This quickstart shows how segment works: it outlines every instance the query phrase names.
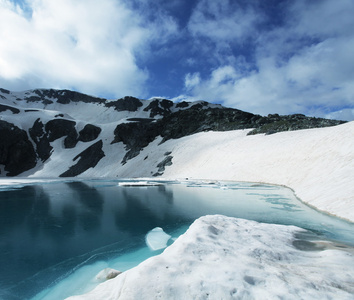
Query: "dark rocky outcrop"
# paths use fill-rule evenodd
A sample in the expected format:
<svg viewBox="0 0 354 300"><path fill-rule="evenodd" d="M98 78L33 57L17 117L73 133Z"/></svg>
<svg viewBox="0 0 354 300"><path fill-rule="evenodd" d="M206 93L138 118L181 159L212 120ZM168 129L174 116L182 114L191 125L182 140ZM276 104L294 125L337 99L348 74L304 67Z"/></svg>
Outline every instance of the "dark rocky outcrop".
<svg viewBox="0 0 354 300"><path fill-rule="evenodd" d="M166 108L164 117L153 122L146 122L140 121L132 123L124 123L117 126L114 132L115 137L112 143L122 142L125 144L128 151L122 162L124 164L130 159L138 155L138 153L158 136L162 137L162 143L170 139L177 139L189 135L204 131L223 131L256 128L248 134L260 133L264 132L268 134L288 130L296 130L317 127L332 126L344 123L343 121L339 121L307 117L303 115L291 115L287 116L271 115L264 117L250 113L235 109L227 108L207 108L207 102L200 102L187 109L171 113ZM159 105L155 104L152 107L158 111Z"/></svg>
<svg viewBox="0 0 354 300"><path fill-rule="evenodd" d="M208 131L212 130L217 131L223 131L239 129L251 128L255 125L255 121L260 118L260 116L234 109L224 108L209 108L205 109L202 104L197 104L188 109L178 111L169 115L162 119L157 121L162 129L161 134L163 138L163 142L170 139L176 139L185 136L204 131Z"/></svg>
<svg viewBox="0 0 354 300"><path fill-rule="evenodd" d="M280 116L277 114L270 114L266 117L263 117L256 122L255 129L248 133L249 135L260 134L258 133L272 134L277 132L299 130L301 129L318 128L338 125L346 122L342 121L332 120L320 118L308 117L302 114L297 114Z"/></svg>
<svg viewBox="0 0 354 300"><path fill-rule="evenodd" d="M155 119L151 118L128 118L127 121L136 122L144 122L149 123L153 121L155 121Z"/></svg>
<svg viewBox="0 0 354 300"><path fill-rule="evenodd" d="M20 110L11 106L0 104L0 112L3 112L7 110L11 111L14 114L19 114L20 112Z"/></svg>
<svg viewBox="0 0 354 300"><path fill-rule="evenodd" d="M190 103L183 101L181 102L180 102L176 104L176 108L185 108L189 106L190 104Z"/></svg>
<svg viewBox="0 0 354 300"><path fill-rule="evenodd" d="M50 156L53 149L53 148L50 144L48 137L45 131L44 130L44 125L41 121L40 119L37 119L33 125L32 128L29 129L29 133L31 138L36 145L36 151L38 156L42 161L43 162L47 160Z"/></svg>
<svg viewBox="0 0 354 300"><path fill-rule="evenodd" d="M137 98L129 96L126 96L126 97L119 99L115 101L108 102L104 105L107 107L113 107L118 111L128 111L133 112L139 110L137 109L143 105L141 101Z"/></svg>
<svg viewBox="0 0 354 300"><path fill-rule="evenodd" d="M94 140L98 138L98 137L101 132L101 128L97 126L90 124L86 124L84 128L79 132L79 140L83 142L89 142Z"/></svg>
<svg viewBox="0 0 354 300"><path fill-rule="evenodd" d="M130 159L136 156L140 153L141 149L145 147L156 138L159 134L159 127L156 123L138 122L132 122L130 123L123 123L118 125L114 131L114 140L111 142L114 143L123 142L126 146L127 152L122 161L123 165Z"/></svg>
<svg viewBox="0 0 354 300"><path fill-rule="evenodd" d="M6 176L15 176L36 166L36 161L37 159L35 151L32 144L29 140L26 132L13 124L5 121L0 120L0 164L4 165L4 169L7 173ZM2 177L6 174L1 174Z"/></svg>
<svg viewBox="0 0 354 300"><path fill-rule="evenodd" d="M46 123L45 127L45 131L47 132L48 139L50 143L64 136L67 136L64 140L64 147L67 148L71 148L75 147L78 141L78 135L75 128L76 122L70 120L62 119L53 119Z"/></svg>
<svg viewBox="0 0 354 300"><path fill-rule="evenodd" d="M99 103L105 103L106 100L104 99L91 96L77 92L68 90L43 89L36 89L28 92L29 96L27 96L23 99L29 102L39 102L41 101L44 105L53 103L53 101L48 99L49 98L53 99L57 99L56 102L62 104L68 104L71 102ZM37 95L29 95L33 93Z"/></svg>
<svg viewBox="0 0 354 300"><path fill-rule="evenodd" d="M95 143L79 154L72 160L75 161L79 158L80 158L78 162L74 165L69 168L70 169L65 172L58 176L60 177L73 177L78 175L84 172L90 168L94 168L97 164L105 155L102 149L103 144L102 140L99 140L99 141Z"/></svg>
<svg viewBox="0 0 354 300"><path fill-rule="evenodd" d="M150 111L150 117L153 118L157 115L166 116L170 114L171 112L171 107L173 106L173 102L171 100L163 99L156 99L152 101L151 102L145 109L144 107L144 111Z"/></svg>
<svg viewBox="0 0 354 300"><path fill-rule="evenodd" d="M6 89L0 88L0 92L4 94L10 94L10 91Z"/></svg>
<svg viewBox="0 0 354 300"><path fill-rule="evenodd" d="M122 162L123 163L139 154L142 148L144 148L158 136L163 136L162 142L171 139L176 139L188 135L203 131L214 130L223 131L228 130L249 128L254 122L254 115L252 114L232 109L221 109L217 108L213 109L204 109L198 106L193 108L172 113L157 121L148 123L144 122L124 123L117 126L114 132L115 137L112 143L122 142L125 144L128 151Z"/></svg>

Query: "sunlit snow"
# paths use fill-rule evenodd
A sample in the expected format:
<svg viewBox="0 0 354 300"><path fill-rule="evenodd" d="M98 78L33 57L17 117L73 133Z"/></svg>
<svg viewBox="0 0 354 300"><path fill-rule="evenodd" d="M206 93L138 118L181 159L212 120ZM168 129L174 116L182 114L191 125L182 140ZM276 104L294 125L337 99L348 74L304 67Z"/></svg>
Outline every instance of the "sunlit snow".
<svg viewBox="0 0 354 300"><path fill-rule="evenodd" d="M194 222L187 232L179 238L159 256L153 257L145 261L138 266L100 285L91 292L83 296L76 296L67 298L71 300L90 299L189 299L348 299L353 299L354 289L354 274L352 268L354 264L353 248L344 251L322 248L317 249L316 244L308 242L306 249L299 250L296 245L301 243L301 239L297 238L304 231L298 227L258 223L251 221L217 215L203 217Z"/></svg>

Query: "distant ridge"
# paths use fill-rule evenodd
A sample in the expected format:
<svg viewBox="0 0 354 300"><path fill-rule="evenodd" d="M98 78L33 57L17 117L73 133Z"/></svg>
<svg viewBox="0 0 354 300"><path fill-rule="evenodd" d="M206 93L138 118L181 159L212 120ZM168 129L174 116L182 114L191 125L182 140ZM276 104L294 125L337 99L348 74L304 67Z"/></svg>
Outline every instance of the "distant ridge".
<svg viewBox="0 0 354 300"><path fill-rule="evenodd" d="M51 176L77 176L92 168L97 168L97 174L104 174L103 166L114 163L120 175L119 169L132 159L140 155L143 149L152 144L155 140L160 140L154 147L158 149L159 145L171 139L179 139L199 132L250 129L249 135L262 133L271 134L282 131L296 130L332 126L346 122L340 121L309 117L299 114L281 116L277 114L262 116L202 101L173 103L171 100L159 98L144 100L129 96L114 100L109 100L91 96L70 90L38 89L21 92L13 92L0 88L0 176L36 175L38 171L49 168L49 164L56 168L51 171ZM170 155L161 154L159 165L147 175L161 176L171 162ZM61 164L54 161L62 160Z"/></svg>

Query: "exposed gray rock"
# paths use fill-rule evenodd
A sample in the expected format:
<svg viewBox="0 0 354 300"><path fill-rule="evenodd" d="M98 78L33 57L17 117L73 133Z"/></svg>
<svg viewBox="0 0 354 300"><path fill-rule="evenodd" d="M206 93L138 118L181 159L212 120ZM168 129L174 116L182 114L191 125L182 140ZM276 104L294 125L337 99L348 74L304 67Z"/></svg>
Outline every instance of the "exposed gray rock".
<svg viewBox="0 0 354 300"><path fill-rule="evenodd" d="M84 172L90 168L94 168L97 164L105 155L102 149L103 144L102 140L99 140L99 141L95 143L76 156L72 161L76 161L79 157L80 158L78 162L74 165L69 168L70 169L65 172L58 176L60 177L74 177Z"/></svg>

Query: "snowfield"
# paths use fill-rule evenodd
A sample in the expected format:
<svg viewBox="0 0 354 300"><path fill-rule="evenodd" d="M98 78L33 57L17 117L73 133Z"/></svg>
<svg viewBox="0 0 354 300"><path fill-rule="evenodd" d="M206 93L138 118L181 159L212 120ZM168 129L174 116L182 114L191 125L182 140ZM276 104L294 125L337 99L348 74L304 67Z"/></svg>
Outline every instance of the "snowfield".
<svg viewBox="0 0 354 300"><path fill-rule="evenodd" d="M293 245L296 241L294 234L304 231L298 227L259 223L252 221L227 217L218 215L202 217L194 222L186 233L178 238L176 242L169 247L160 255L151 258L145 261L138 266L123 273L115 278L102 283L92 291L82 296L69 297L68 300L129 299L280 299L353 299L354 291L354 274L352 270L354 263L354 257L353 253L331 249L320 251L305 251L296 249Z"/></svg>
<svg viewBox="0 0 354 300"><path fill-rule="evenodd" d="M173 154L173 165L166 169L164 176L168 178L177 177L187 177L191 178L259 182L283 185L291 188L302 201L320 210L354 222L354 122L337 126L325 128L276 133L272 135L264 135L246 136L246 131L200 133L192 136L186 137L176 145L169 146Z"/></svg>

